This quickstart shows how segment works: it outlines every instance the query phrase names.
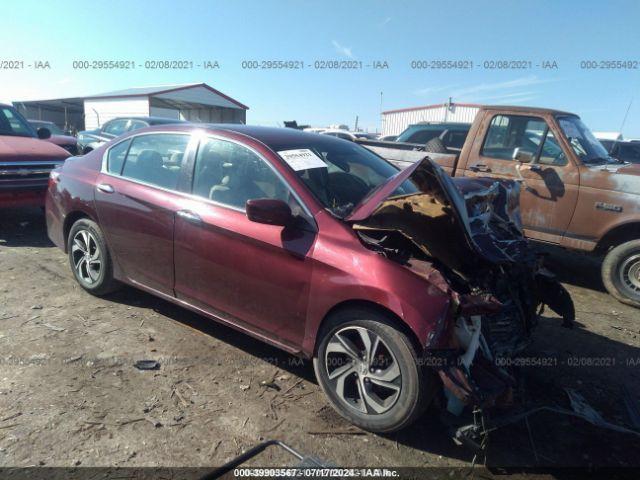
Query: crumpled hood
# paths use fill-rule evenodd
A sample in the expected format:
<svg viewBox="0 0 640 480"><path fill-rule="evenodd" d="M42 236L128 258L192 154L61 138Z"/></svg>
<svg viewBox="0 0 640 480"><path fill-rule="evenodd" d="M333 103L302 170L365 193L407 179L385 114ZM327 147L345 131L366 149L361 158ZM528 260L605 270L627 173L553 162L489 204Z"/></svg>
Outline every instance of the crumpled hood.
<svg viewBox="0 0 640 480"><path fill-rule="evenodd" d="M409 240L424 253L460 273L471 273L476 271L479 260L496 264L523 262L527 263L534 258L522 233L519 209L519 197L520 187L517 182L482 178L452 178L428 157L395 175L357 206L346 220L353 224L353 228L365 234L367 230L386 231L392 234L398 232ZM392 197L393 192L408 179L419 189L418 193Z"/></svg>
<svg viewBox="0 0 640 480"><path fill-rule="evenodd" d="M50 142L44 141L37 138L18 136L0 136L0 161L29 161L52 160L63 160L69 157L69 153L62 148Z"/></svg>

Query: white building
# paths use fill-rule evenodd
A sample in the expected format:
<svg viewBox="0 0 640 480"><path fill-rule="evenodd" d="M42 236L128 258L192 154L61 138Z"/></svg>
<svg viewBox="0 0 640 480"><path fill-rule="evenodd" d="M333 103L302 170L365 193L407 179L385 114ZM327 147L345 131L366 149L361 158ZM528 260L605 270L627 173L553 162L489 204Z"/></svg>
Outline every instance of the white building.
<svg viewBox="0 0 640 480"><path fill-rule="evenodd" d="M448 103L392 110L382 112L382 136L389 135L397 135L406 129L409 125L421 122L441 122L464 123L472 123L481 105L476 104L454 103L448 102Z"/></svg>
<svg viewBox="0 0 640 480"><path fill-rule="evenodd" d="M140 87L104 93L92 96L32 101L13 102L14 106L28 119L52 121L61 127L74 127L78 130L89 130L98 128L109 120L118 117L154 116L208 123L246 123L246 113L248 107L204 83L196 84L169 85L150 87Z"/></svg>

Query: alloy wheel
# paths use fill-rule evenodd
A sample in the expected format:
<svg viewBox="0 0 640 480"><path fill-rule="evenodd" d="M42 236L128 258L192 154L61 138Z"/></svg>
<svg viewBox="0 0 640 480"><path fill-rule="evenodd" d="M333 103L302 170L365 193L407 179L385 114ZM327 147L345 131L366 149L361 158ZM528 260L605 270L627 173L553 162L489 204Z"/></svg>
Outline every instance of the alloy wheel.
<svg viewBox="0 0 640 480"><path fill-rule="evenodd" d="M89 230L81 229L74 235L71 249L73 265L77 275L85 284L92 285L98 281L102 267L102 256L97 240Z"/></svg>
<svg viewBox="0 0 640 480"><path fill-rule="evenodd" d="M325 350L324 364L331 388L342 402L359 412L370 415L384 414L392 408L400 395L402 387L402 376L398 362L392 351L379 335L363 327L349 326L336 331L329 340Z"/></svg>

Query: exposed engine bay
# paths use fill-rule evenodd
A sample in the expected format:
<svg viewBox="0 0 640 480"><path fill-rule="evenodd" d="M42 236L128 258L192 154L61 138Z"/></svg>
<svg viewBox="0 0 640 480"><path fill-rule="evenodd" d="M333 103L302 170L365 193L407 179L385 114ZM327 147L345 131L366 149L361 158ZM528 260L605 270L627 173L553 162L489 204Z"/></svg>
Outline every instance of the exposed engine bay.
<svg viewBox="0 0 640 480"><path fill-rule="evenodd" d="M542 258L531 247L523 235L519 210L520 185L516 182L481 178L451 178L436 164L426 159L399 174L398 182L410 181L417 187L418 193L396 196L386 195L372 212L352 219L352 225L365 245L425 278L435 287L447 293L452 300L449 315L435 327L426 345L426 355L437 357L440 361L428 363L435 366L443 383L449 413L460 414L466 405L484 407L511 402L515 379L504 361L521 351L528 345L539 316L545 305L562 317L564 326L571 327L575 317L573 302L564 287L542 265Z"/></svg>

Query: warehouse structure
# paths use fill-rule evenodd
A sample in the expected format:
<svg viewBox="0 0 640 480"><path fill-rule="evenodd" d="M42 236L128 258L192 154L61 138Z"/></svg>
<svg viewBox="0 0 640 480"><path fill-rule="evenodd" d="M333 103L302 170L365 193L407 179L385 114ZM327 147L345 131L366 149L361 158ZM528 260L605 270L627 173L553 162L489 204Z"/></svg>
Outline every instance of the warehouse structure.
<svg viewBox="0 0 640 480"><path fill-rule="evenodd" d="M246 123L246 113L248 107L204 83L133 88L88 96L35 101L25 101L13 102L14 106L28 119L33 119L51 121L63 128L71 130L89 130L98 128L109 120L117 117L152 116L206 123Z"/></svg>
<svg viewBox="0 0 640 480"><path fill-rule="evenodd" d="M406 129L409 125L421 122L439 122L472 123L480 107L478 104L456 103L450 101L446 103L392 110L382 112L382 135L397 135Z"/></svg>

